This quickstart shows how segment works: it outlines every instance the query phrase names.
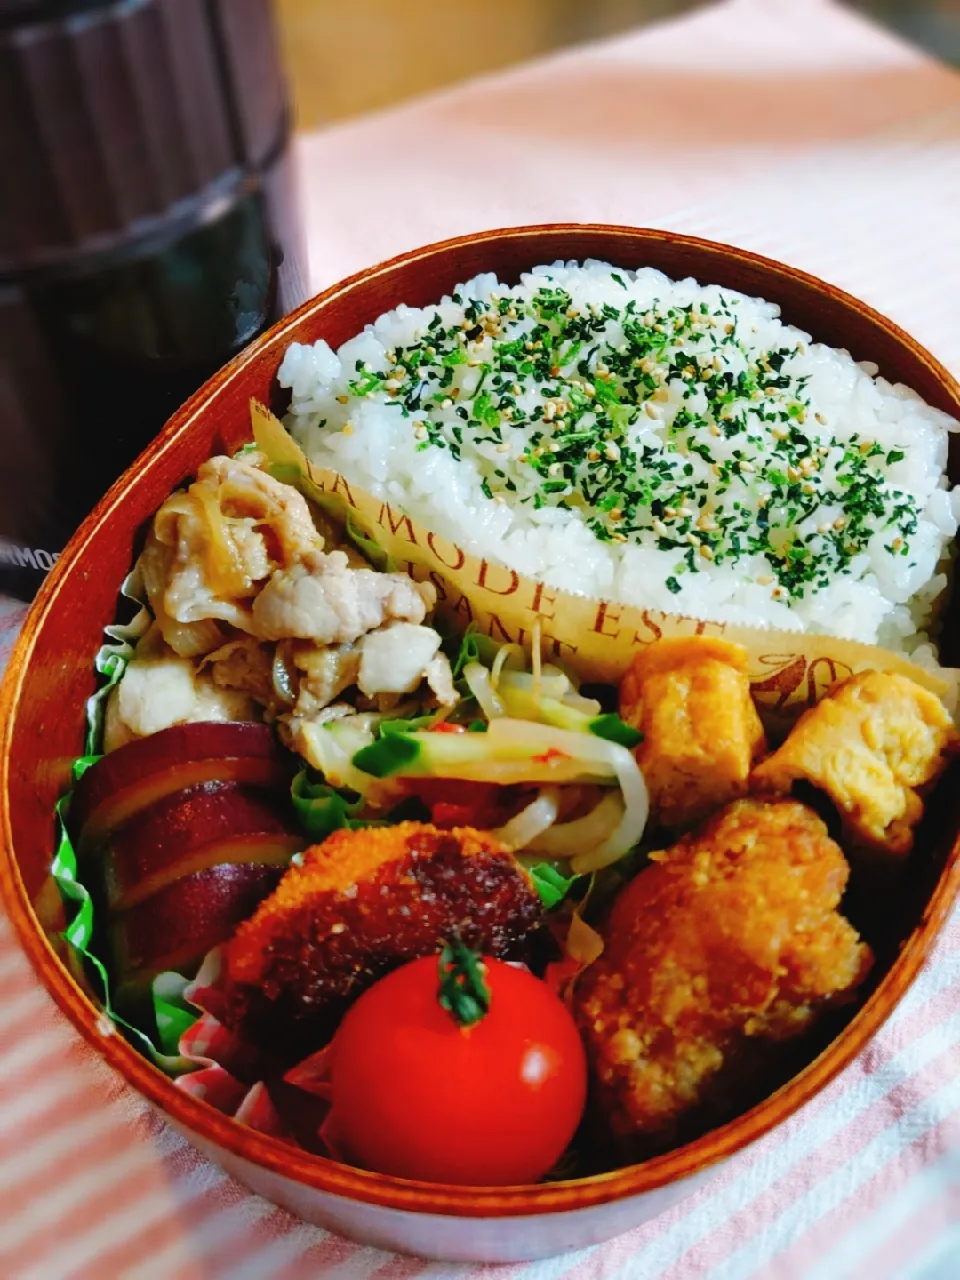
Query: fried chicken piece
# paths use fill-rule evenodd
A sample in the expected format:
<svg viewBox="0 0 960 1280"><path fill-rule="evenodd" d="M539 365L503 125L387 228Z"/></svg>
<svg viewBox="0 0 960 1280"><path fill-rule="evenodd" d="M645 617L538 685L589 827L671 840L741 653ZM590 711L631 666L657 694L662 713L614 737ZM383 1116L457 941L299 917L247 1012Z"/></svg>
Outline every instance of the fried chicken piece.
<svg viewBox="0 0 960 1280"><path fill-rule="evenodd" d="M826 793L836 805L853 843L899 856L909 854L924 807L918 789L928 787L942 773L959 741L954 723L937 697L906 676L866 670L834 686L826 697L802 715L782 746L753 772L753 784L759 789L787 795L795 781L804 780Z"/></svg>
<svg viewBox="0 0 960 1280"><path fill-rule="evenodd" d="M871 952L836 909L849 876L845 857L818 816L798 802L742 800L734 803L671 848L651 855L654 864L639 874L617 898L604 933L606 950L585 972L575 992L575 1011L590 1058L598 1106L610 1130L620 1139L670 1139L720 1084L762 1055L760 1042L778 1042L804 1033L827 1004L851 995L871 965Z"/></svg>
<svg viewBox="0 0 960 1280"><path fill-rule="evenodd" d="M225 969L229 1024L280 1050L281 1056L295 1060L326 1043L349 1004L383 975L406 961L436 952L455 929L463 940L495 957L517 953L541 917L540 901L521 865L490 835L467 827L443 831L426 823L406 822L390 827L338 831L304 853L302 865L291 867L273 894L239 930L225 951Z"/></svg>
<svg viewBox="0 0 960 1280"><path fill-rule="evenodd" d="M662 639L636 655L620 686L620 717L645 735L635 753L649 790L654 818L666 827L687 827L722 805L746 794L751 767L765 747L764 732L752 700L747 672L747 652L740 646L708 637Z"/></svg>

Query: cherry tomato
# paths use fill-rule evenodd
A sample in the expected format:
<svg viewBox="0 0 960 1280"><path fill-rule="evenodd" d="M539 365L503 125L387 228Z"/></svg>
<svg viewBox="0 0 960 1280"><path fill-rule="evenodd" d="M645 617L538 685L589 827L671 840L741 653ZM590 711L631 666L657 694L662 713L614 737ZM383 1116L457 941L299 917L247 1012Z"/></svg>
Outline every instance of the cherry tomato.
<svg viewBox="0 0 960 1280"><path fill-rule="evenodd" d="M465 1026L438 1001L440 972L437 957L415 960L378 981L348 1012L331 1046L331 1109L326 1130L344 1157L370 1170L415 1180L467 1185L506 1185L535 1182L548 1172L562 1154L578 1126L586 1099L586 1068L583 1048L572 1016L554 993L530 972L494 959L484 959L481 968L489 1000L486 1014Z"/></svg>

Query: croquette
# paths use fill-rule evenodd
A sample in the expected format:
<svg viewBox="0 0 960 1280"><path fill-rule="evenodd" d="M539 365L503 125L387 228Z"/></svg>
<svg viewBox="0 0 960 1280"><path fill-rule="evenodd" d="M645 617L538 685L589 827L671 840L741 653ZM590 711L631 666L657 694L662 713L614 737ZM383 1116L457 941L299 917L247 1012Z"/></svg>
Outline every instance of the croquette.
<svg viewBox="0 0 960 1280"><path fill-rule="evenodd" d="M407 961L436 952L454 931L468 944L498 958L519 955L541 916L540 900L521 865L490 834L469 828L442 830L426 823L404 822L395 826L338 831L307 851L227 946L225 957L226 1023L275 1046L280 1057L295 1057L315 1050L328 1040L349 1004L384 974Z"/></svg>
<svg viewBox="0 0 960 1280"><path fill-rule="evenodd" d="M604 929L605 951L585 972L574 992L575 1010L591 1062L596 1108L617 1139L662 1138L661 1147L675 1141L679 1127L707 1097L725 1067L756 1055L761 1042L782 1041L804 1033L828 1004L850 997L871 966L871 952L837 910L848 876L848 864L819 817L799 802L742 800L734 803L671 848L651 854L652 863L620 893Z"/></svg>

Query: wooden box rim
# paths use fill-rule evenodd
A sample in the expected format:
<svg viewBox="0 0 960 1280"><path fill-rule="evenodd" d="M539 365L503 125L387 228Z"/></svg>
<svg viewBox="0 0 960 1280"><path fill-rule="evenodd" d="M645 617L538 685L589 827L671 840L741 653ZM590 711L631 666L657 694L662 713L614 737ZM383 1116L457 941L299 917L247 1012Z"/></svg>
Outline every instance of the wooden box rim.
<svg viewBox="0 0 960 1280"><path fill-rule="evenodd" d="M851 1063L890 1015L920 971L960 890L960 835L953 844L945 866L920 920L880 985L837 1039L814 1061L773 1094L741 1116L685 1146L638 1165L567 1182L512 1188L472 1188L406 1181L362 1171L319 1157L249 1129L181 1090L115 1033L105 1034L103 1015L70 975L42 931L20 876L12 836L10 747L16 713L29 681L31 656L38 635L55 609L66 579L81 560L93 534L136 482L133 468L117 481L78 531L48 577L26 618L0 689L0 897L38 977L75 1028L123 1078L180 1127L278 1175L334 1195L408 1212L475 1217L540 1215L585 1208L638 1195L686 1179L742 1149L791 1116ZM142 469L171 449L228 386L242 381L246 370L268 352L276 357L304 321L362 283L388 276L401 266L425 262L436 256L507 239L538 246L534 262L556 260L549 247L578 232L603 238L715 252L783 284L797 284L870 321L922 365L960 412L960 386L942 364L894 323L854 297L813 276L760 255L715 242L661 230L593 224L559 223L501 229L449 239L408 252L350 276L302 305L218 372L176 412L135 466Z"/></svg>

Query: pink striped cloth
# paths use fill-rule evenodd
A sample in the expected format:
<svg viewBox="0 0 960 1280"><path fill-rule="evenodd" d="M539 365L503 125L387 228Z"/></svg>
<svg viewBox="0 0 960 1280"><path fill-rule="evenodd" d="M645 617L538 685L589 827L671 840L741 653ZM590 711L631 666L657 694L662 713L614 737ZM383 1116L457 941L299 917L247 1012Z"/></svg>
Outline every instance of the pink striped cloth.
<svg viewBox="0 0 960 1280"><path fill-rule="evenodd" d="M314 283L318 288L362 265L431 239L495 225L554 220L587 220L657 225L726 240L785 259L845 286L890 314L960 373L956 294L960 253L960 77L825 0L728 0L677 22L573 52L381 115L303 138L300 146ZM194 1152L83 1046L39 987L4 920L0 929L0 1278L58 1280L62 1277L264 1280L322 1276L345 1280L477 1280L493 1273L511 1280L743 1280L747 1277L918 1277L960 1276L960 918L955 917L920 980L870 1049L802 1113L722 1169L714 1180L660 1218L608 1244L538 1264L498 1268L429 1264L356 1245L299 1222L245 1191ZM23 612L0 601L0 661Z"/></svg>

